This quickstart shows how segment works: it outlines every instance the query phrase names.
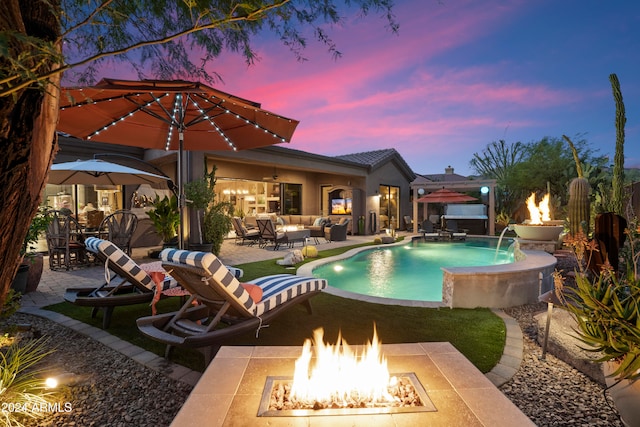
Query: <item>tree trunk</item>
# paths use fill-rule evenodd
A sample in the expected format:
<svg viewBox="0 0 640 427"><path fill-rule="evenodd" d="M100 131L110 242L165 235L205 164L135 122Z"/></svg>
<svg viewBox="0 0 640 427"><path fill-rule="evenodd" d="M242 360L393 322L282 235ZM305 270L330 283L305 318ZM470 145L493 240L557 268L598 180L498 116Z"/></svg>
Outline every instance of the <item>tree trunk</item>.
<svg viewBox="0 0 640 427"><path fill-rule="evenodd" d="M49 80L20 91L11 96L0 98L0 145L2 152L0 159L0 198L2 205L0 212L0 222L2 230L0 234L0 306L4 301L12 280L20 262L20 250L31 221L37 210L57 146L55 131L58 115L60 75ZM59 0L50 1L36 0L5 0L0 11L0 31L16 31L25 35L53 42L59 38L60 30L56 15L60 16ZM21 54L32 53L34 58L32 66L52 70L58 66L40 53L32 52L32 46L12 38L9 42L10 57L14 58ZM17 72L6 58L0 58L0 77L14 76Z"/></svg>

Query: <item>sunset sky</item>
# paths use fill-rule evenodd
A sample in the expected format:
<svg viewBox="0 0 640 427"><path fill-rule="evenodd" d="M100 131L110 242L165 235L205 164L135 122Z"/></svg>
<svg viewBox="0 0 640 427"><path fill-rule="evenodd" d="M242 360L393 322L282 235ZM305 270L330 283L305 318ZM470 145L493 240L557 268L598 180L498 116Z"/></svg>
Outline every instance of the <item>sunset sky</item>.
<svg viewBox="0 0 640 427"><path fill-rule="evenodd" d="M225 79L215 87L261 103L265 109L300 120L300 125L288 147L325 155L337 155L394 147L416 173L442 173L448 164L464 175L472 173L469 162L474 152L479 152L491 142L503 139L509 143L537 141L546 136L560 138L564 133L575 139L585 138L600 154L613 156L615 148L615 105L608 75L615 72L620 80L627 116L625 154L625 167L640 167L640 3L633 0L618 1L574 0L503 0L475 1L453 0L398 0L395 11L400 28L398 36L385 29L383 19L376 16L358 20L351 12L345 25L330 32L343 56L335 61L319 43L311 43L304 53L309 61L297 62L294 55L269 35L255 43L261 60L248 68L240 56L225 54L211 67Z"/></svg>

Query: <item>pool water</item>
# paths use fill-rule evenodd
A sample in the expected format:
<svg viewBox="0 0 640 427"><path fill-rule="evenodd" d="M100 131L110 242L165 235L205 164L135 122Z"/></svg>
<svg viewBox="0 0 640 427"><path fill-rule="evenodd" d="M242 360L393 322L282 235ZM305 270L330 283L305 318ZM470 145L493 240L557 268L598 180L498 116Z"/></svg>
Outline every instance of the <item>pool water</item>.
<svg viewBox="0 0 640 427"><path fill-rule="evenodd" d="M436 302L442 301L442 293L443 273L440 267L470 267L503 264L513 262L513 253L507 250L508 244L503 243L500 250L496 252L495 243L486 239L461 242L412 242L405 245L384 246L362 251L351 257L317 266L313 270L313 276L326 279L331 287L355 293L387 298Z"/></svg>

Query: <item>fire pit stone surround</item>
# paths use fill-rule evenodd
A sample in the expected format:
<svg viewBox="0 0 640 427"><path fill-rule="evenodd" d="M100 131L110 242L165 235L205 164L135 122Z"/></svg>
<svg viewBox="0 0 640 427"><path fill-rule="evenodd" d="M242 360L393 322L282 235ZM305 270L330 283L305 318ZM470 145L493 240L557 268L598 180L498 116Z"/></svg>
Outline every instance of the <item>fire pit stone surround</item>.
<svg viewBox="0 0 640 427"><path fill-rule="evenodd" d="M453 425L477 426L496 425L533 426L532 422L495 387L489 380L448 342L433 343L387 344L381 346L389 364L389 370L395 372L414 372L423 386L436 408L436 412L424 412L368 415L343 415L296 417L257 417L258 410L267 376L289 376L293 373L295 361L300 355L302 347L222 347L205 372L173 422L172 427L194 426L321 426L366 425L378 426ZM362 346L351 346L359 351Z"/></svg>

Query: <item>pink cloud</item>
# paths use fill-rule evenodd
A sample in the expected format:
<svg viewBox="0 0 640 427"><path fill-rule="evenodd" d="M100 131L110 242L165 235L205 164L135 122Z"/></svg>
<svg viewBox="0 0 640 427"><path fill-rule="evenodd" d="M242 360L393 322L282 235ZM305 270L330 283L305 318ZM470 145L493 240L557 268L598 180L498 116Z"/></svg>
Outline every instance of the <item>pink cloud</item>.
<svg viewBox="0 0 640 427"><path fill-rule="evenodd" d="M517 71L545 66L528 59L517 59L508 54L484 61L482 57L470 66L463 55L475 46L486 47L492 35L500 33L501 28L539 11L536 4L522 1L458 2L416 1L399 2L395 10L400 26L400 35L391 35L383 27L384 21L373 15L366 19L348 18L344 25L329 30L344 56L334 61L323 46L311 40L305 54L310 61L300 62L270 34L258 40L255 46L261 59L249 68L238 54L225 53L210 67L223 77L217 88L262 103L263 108L301 121L290 147L328 155L395 147L417 171L428 172L428 168L440 169L443 162L457 163L456 168L466 168L471 155L492 141L500 139L528 141L535 138L588 131L592 128L592 117L584 113L584 106L605 100L613 105L607 83L601 91L584 90L581 85L565 85L551 78L539 79L533 74L525 78ZM565 118L567 110L577 116L570 121ZM598 132L598 139L610 137Z"/></svg>

